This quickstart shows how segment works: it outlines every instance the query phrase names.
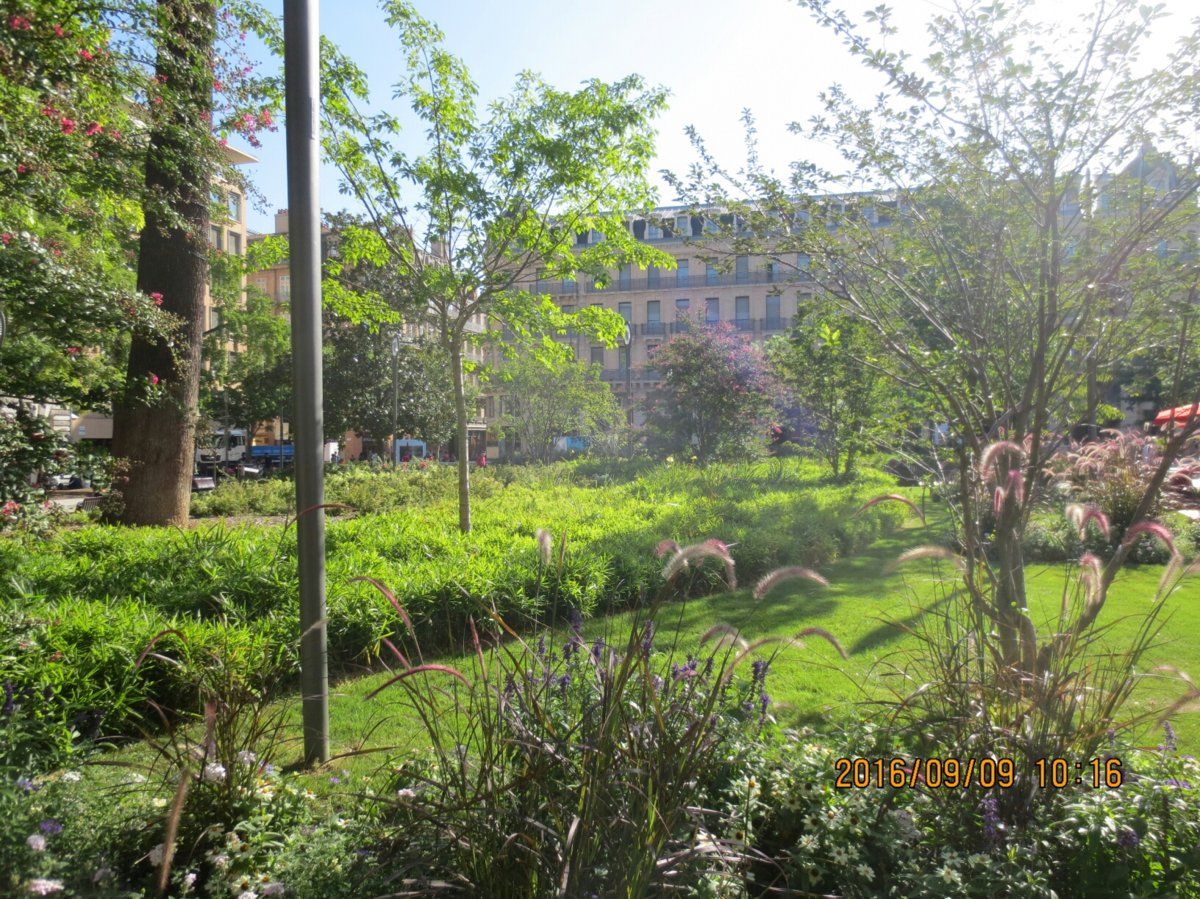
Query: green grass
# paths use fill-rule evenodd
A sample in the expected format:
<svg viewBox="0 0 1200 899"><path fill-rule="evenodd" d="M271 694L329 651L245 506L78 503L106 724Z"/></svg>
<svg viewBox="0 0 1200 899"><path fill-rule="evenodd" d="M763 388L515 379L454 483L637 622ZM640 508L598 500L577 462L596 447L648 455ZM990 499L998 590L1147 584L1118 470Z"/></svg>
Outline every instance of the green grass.
<svg viewBox="0 0 1200 899"><path fill-rule="evenodd" d="M929 530L911 525L877 541L868 549L820 568L831 582L828 589L812 586L781 586L756 604L747 590L695 598L665 607L659 614L657 642L662 647L678 640L681 655L698 644L700 636L716 622L735 626L750 640L765 636L791 636L803 627L818 626L830 631L848 652L846 661L821 639L810 639L804 649L786 648L774 662L767 682L779 721L820 727L851 714L870 714L862 703L881 694L889 656L914 651L916 642L900 626L916 624L923 608L937 602L940 594L933 569L918 565L888 574L888 563L909 547L932 541ZM335 683L331 693L331 732L335 755L367 748L418 748L424 743L419 723L399 699L399 689L368 701L364 698L388 678L385 673ZM1167 663L1190 673L1200 673L1200 616L1194 608L1200 599L1200 579L1186 579L1166 601L1171 611L1158 646L1151 651L1144 669ZM1109 638L1116 646L1131 638L1154 593L1163 569L1157 565L1125 568L1114 584L1099 623L1114 623ZM1051 615L1057 610L1067 565L1032 565L1027 571L1031 605L1036 619ZM633 613L624 612L588 621L584 630L587 639L611 634L622 640ZM1183 751L1200 751L1200 712L1176 715L1175 725ZM1166 680L1144 684L1134 700L1141 708L1181 695L1180 684ZM336 762L360 774L370 773L382 757L371 753ZM472 675L476 664L473 656L446 654L435 659ZM1137 736L1143 745L1157 745L1162 732L1145 729ZM291 702L293 723L299 724L299 705Z"/></svg>

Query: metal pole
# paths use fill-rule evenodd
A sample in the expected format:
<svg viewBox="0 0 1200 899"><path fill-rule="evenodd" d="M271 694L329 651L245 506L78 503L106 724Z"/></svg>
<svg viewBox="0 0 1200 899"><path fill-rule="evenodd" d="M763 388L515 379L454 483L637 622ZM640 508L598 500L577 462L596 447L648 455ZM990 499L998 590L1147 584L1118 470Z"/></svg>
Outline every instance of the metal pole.
<svg viewBox="0 0 1200 899"><path fill-rule="evenodd" d="M397 440L398 418L398 358L400 346L400 339L397 335L392 338L391 350L392 356L392 405L391 434L392 442L391 449L393 466L398 463Z"/></svg>
<svg viewBox="0 0 1200 899"><path fill-rule="evenodd" d="M323 409L321 336L321 266L318 176L319 172L318 0L284 0L286 149L290 221L289 238L292 343L294 371L294 467L297 495L300 598L302 711L305 761L311 765L329 760L328 686L326 641L325 560L323 496Z"/></svg>

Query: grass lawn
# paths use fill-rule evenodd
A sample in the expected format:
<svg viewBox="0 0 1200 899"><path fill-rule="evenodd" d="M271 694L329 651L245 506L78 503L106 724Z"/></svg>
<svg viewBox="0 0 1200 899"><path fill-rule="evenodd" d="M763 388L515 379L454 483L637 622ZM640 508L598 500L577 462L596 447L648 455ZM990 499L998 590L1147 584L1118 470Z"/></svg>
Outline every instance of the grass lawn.
<svg viewBox="0 0 1200 899"><path fill-rule="evenodd" d="M796 582L776 588L764 601L755 604L748 589L669 605L659 613L657 643L661 648L678 640L679 654L685 654L714 623L725 623L740 629L748 640L770 635L787 636L812 625L827 629L840 641L850 657L844 661L821 639L810 639L804 649L788 648L774 661L768 683L779 721L816 726L853 712L855 705L880 692L888 655L913 650L915 643L896 623L915 623L921 607L938 601L933 569L920 563L890 574L887 565L906 548L932 541L929 530L913 523L854 556L828 566L822 571L832 583L827 589ZM377 674L336 683L331 695L331 731L335 755L363 748L417 748L424 742L419 723L401 701L402 690L386 691L370 701L364 698L387 679L388 674ZM1147 666L1170 664L1190 673L1200 672L1200 615L1194 609L1200 597L1200 579L1186 579L1167 601L1171 611L1159 645L1151 652ZM1119 645L1135 632L1137 620L1150 604L1163 569L1157 566L1128 567L1117 579L1099 622L1116 622L1110 637ZM1066 565L1032 565L1027 572L1035 619L1057 612ZM583 631L588 639L609 634L623 641L632 613L622 613L588 621ZM1183 713L1174 720L1184 751L1200 751L1200 713ZM1179 683L1144 683L1135 701L1156 702L1181 694ZM360 774L370 773L386 753L351 756L334 763ZM471 674L476 663L472 655L445 655L435 660ZM1144 745L1155 746L1161 735L1153 730L1138 736ZM299 726L299 702L289 699L289 716Z"/></svg>

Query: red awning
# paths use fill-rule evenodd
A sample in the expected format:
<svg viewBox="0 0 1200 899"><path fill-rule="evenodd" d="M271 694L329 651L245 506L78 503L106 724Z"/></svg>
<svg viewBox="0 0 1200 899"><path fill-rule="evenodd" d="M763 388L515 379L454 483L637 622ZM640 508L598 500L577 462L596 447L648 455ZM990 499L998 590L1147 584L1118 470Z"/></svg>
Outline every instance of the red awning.
<svg viewBox="0 0 1200 899"><path fill-rule="evenodd" d="M1200 420L1200 412L1196 406L1188 405L1160 411L1153 420L1154 426L1164 426L1172 421L1181 425L1186 425L1191 417L1195 420Z"/></svg>

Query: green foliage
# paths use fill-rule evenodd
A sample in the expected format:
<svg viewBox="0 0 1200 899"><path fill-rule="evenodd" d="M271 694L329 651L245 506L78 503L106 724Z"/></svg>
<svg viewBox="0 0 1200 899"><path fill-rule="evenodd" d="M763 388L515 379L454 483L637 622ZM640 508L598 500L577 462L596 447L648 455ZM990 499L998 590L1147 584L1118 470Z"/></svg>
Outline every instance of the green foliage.
<svg viewBox="0 0 1200 899"><path fill-rule="evenodd" d="M752 578L782 564L820 565L859 548L902 519L894 503L852 515L866 497L888 489L889 479L875 474L852 485L828 485L814 463L789 459L775 470L753 466L659 467L628 483L606 483L584 462L529 471L505 487L503 470L490 470L480 479L479 533L464 536L455 528L453 472L438 467L372 474L348 471L337 490L405 504L380 514L330 522L328 533L329 650L335 667L379 658L384 639L398 636L393 608L361 577L373 577L391 588L409 611L418 635L427 646L459 647L469 618L485 622L492 607L515 627L528 627L573 607L589 614L634 604L659 577L660 565L651 552L665 535L685 544L717 536L731 544L742 575ZM103 711L103 734L124 734L152 700L179 709L188 684L175 666L152 658L131 674L132 664L158 632L174 629L187 639L167 636L157 652L198 659L221 643L241 645L244 658L256 647L274 647L274 659L261 676L293 673L298 631L294 529L202 525L193 530L86 527L39 540L22 537L0 542L0 565L5 571L0 603L38 636L19 669L0 669L0 680L55 688L66 721L79 712ZM540 527L552 527L560 541L553 566L542 564L534 534ZM236 487L280 496L279 482Z"/></svg>
<svg viewBox="0 0 1200 899"><path fill-rule="evenodd" d="M36 495L42 492L31 484L31 479L68 470L71 454L68 444L46 419L31 414L22 407L15 410L13 415L0 414L0 502L22 504L27 503ZM17 518L17 508L3 512L4 519Z"/></svg>
<svg viewBox="0 0 1200 899"><path fill-rule="evenodd" d="M621 409L609 385L600 380L599 367L569 359L541 359L531 354L520 354L505 364L499 377L504 394L504 412L499 421L499 428L520 438L521 453L534 462L549 462L559 437L574 436L589 439L614 431L622 420Z"/></svg>
<svg viewBox="0 0 1200 899"><path fill-rule="evenodd" d="M767 346L767 357L796 402L813 419L818 431L815 442L834 476L852 476L857 462L889 438L896 439L900 431L899 413L906 410L891 381L879 368L880 341L863 320L839 313L833 305L817 301L797 310L796 322L787 338L775 338Z"/></svg>

